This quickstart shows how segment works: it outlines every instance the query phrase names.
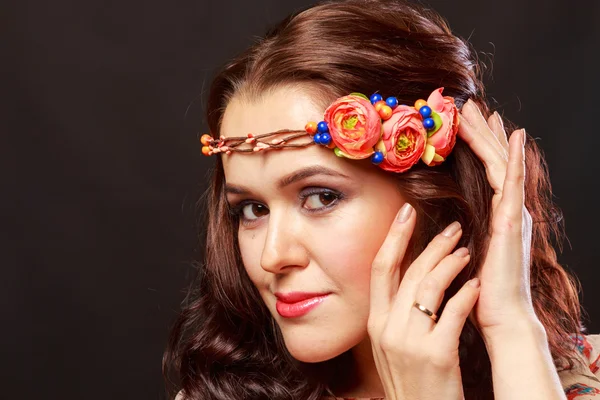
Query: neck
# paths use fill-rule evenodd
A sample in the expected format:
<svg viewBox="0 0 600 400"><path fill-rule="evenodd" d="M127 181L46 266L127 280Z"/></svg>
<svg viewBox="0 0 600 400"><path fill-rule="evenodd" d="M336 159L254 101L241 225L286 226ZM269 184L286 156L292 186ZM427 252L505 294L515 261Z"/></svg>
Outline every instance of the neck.
<svg viewBox="0 0 600 400"><path fill-rule="evenodd" d="M350 365L344 366L344 372L337 379L332 388L337 397L361 397L365 398L376 397L384 397L384 390L375 363L371 346L371 342L367 336L363 341L350 350L349 355L351 359Z"/></svg>

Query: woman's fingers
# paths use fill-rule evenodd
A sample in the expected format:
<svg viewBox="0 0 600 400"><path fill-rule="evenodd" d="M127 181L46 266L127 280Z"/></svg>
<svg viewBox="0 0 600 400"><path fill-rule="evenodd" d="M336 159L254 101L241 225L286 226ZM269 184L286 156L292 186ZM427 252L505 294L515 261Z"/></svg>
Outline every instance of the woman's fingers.
<svg viewBox="0 0 600 400"><path fill-rule="evenodd" d="M469 99L464 105L461 111L461 115L466 122L467 128L473 128L472 130L476 136L475 138L479 138L483 140L474 144L479 148L477 149L483 153L490 162L506 162L506 153L495 132L492 131L488 123L475 103Z"/></svg>
<svg viewBox="0 0 600 400"><path fill-rule="evenodd" d="M420 304L435 313L437 313L443 300L445 292L456 277L464 268L468 264L470 257L468 248L462 247L448 255L430 272L425 276L419 285L415 300ZM429 332L435 323L432 319L428 317L415 307L412 307L408 325L413 328L413 333L420 334L425 334Z"/></svg>
<svg viewBox="0 0 600 400"><path fill-rule="evenodd" d="M496 110L488 119L488 124L495 135L504 151L507 159L508 157L508 148L509 148L507 135L504 126L502 118Z"/></svg>
<svg viewBox="0 0 600 400"><path fill-rule="evenodd" d="M458 342L460 334L469 315L476 303L480 292L479 279L475 278L466 282L463 286L447 303L438 322L434 328L433 334L440 338L440 343L445 343L448 347L448 351L455 350L458 346Z"/></svg>
<svg viewBox="0 0 600 400"><path fill-rule="evenodd" d="M415 300L416 293L419 285L425 276L431 271L454 249L458 242L462 233L461 225L457 221L449 225L429 243L425 250L418 256L408 268L401 280L396 303L400 304L401 309L404 309L404 304L412 304Z"/></svg>
<svg viewBox="0 0 600 400"><path fill-rule="evenodd" d="M463 106L461 114L462 118L458 133L484 164L488 181L495 194L492 200L492 208L495 209L501 198L506 171L507 160L505 151L494 133L489 127L487 122L475 104L470 100Z"/></svg>
<svg viewBox="0 0 600 400"><path fill-rule="evenodd" d="M489 245L488 256L492 256L496 264L509 267L482 270L482 281L488 282L491 287L496 286L497 290L503 292L505 296L501 301L505 302L511 299L521 299L529 290L529 260L531 233L530 217L524 205L524 190L525 170L524 147L524 130L520 129L511 135L509 142L509 156L508 167L501 200L494 217L492 224L492 234ZM500 303L493 306L499 308Z"/></svg>
<svg viewBox="0 0 600 400"><path fill-rule="evenodd" d="M398 213L384 242L378 252L373 262L371 270L370 293L370 325L375 322L371 318L383 315L387 315L398 290L400 279L400 264L403 258L416 221L416 214L413 208L409 203L405 203Z"/></svg>
<svg viewBox="0 0 600 400"><path fill-rule="evenodd" d="M409 203L405 203L398 213L390 228L389 232L374 260L371 269L370 292L370 310L368 322L368 330L373 350L374 358L378 372L384 385L386 395L392 396L395 392L393 375L387 355L382 349L382 337L384 329L388 323L389 311L400 282L400 265L403 258L416 221L416 214L413 208Z"/></svg>
<svg viewBox="0 0 600 400"><path fill-rule="evenodd" d="M502 199L500 204L502 213L517 222L522 222L522 217L524 202L525 161L525 130L519 129L511 136L509 144L509 154L506 178L504 182Z"/></svg>

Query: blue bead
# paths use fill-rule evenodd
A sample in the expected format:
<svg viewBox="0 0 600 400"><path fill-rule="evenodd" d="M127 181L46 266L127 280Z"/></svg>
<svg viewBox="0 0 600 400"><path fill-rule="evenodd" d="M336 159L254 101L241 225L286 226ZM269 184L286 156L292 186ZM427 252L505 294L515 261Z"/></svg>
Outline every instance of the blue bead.
<svg viewBox="0 0 600 400"><path fill-rule="evenodd" d="M326 122L324 121L322 121L318 123L317 127L317 131L320 133L324 133L329 132L328 130L328 126Z"/></svg>
<svg viewBox="0 0 600 400"><path fill-rule="evenodd" d="M395 97L388 97L386 100L386 104L393 109L397 107L398 105L398 99Z"/></svg>
<svg viewBox="0 0 600 400"><path fill-rule="evenodd" d="M428 106L422 106L419 110L419 111L423 118L428 118L430 117L432 113L432 109Z"/></svg>
<svg viewBox="0 0 600 400"><path fill-rule="evenodd" d="M318 144L321 144L321 140L322 136L320 133L316 133L313 137L314 142Z"/></svg>
<svg viewBox="0 0 600 400"><path fill-rule="evenodd" d="M384 156L382 152L377 151L371 156L371 160L373 164L379 164L384 160Z"/></svg>
<svg viewBox="0 0 600 400"><path fill-rule="evenodd" d="M325 145L325 146L330 144L331 140L331 136L327 133L322 133L324 134L320 134L320 144Z"/></svg>
<svg viewBox="0 0 600 400"><path fill-rule="evenodd" d="M370 100L372 104L376 104L375 103L382 100L383 99L381 95L377 93L371 95Z"/></svg>
<svg viewBox="0 0 600 400"><path fill-rule="evenodd" d="M435 121L432 119L434 118L427 118L423 120L423 125L427 130L431 129L435 127Z"/></svg>

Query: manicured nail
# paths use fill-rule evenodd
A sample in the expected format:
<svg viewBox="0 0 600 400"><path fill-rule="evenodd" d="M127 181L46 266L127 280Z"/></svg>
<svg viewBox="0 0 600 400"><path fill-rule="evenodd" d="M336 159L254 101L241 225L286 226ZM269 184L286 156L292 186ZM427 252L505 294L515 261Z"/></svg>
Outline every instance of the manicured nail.
<svg viewBox="0 0 600 400"><path fill-rule="evenodd" d="M522 140L523 146L525 145L526 141L526 137L527 137L525 129L523 129L525 128L521 129Z"/></svg>
<svg viewBox="0 0 600 400"><path fill-rule="evenodd" d="M468 284L473 287L476 288L478 288L480 285L480 279L476 277L468 281Z"/></svg>
<svg viewBox="0 0 600 400"><path fill-rule="evenodd" d="M468 249L466 247L462 247L458 249L454 252L454 256L455 255L459 257L466 257L469 253Z"/></svg>
<svg viewBox="0 0 600 400"><path fill-rule="evenodd" d="M461 224L457 221L455 221L447 227L446 228L442 233L443 236L450 237L454 236L461 228Z"/></svg>
<svg viewBox="0 0 600 400"><path fill-rule="evenodd" d="M397 216L397 221L401 223L403 223L407 221L410 217L412 213L413 209L413 208L409 203L405 203L400 210Z"/></svg>

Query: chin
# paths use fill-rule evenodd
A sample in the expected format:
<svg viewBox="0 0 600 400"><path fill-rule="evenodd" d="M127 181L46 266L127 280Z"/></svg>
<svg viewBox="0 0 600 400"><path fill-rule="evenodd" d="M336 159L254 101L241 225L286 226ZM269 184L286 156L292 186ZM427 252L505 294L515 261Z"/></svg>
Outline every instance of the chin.
<svg viewBox="0 0 600 400"><path fill-rule="evenodd" d="M352 347L336 348L325 346L315 346L310 343L303 344L297 343L290 345L286 342L287 349L296 360L307 363L317 363L333 359L346 351Z"/></svg>
<svg viewBox="0 0 600 400"><path fill-rule="evenodd" d="M316 363L326 361L334 358L342 354L360 343L363 338L359 334L363 331L361 330L355 335L348 331L349 327L347 325L343 338L333 330L314 330L308 331L297 329L289 329L282 331L285 344L287 349L292 356L299 361L307 363Z"/></svg>

